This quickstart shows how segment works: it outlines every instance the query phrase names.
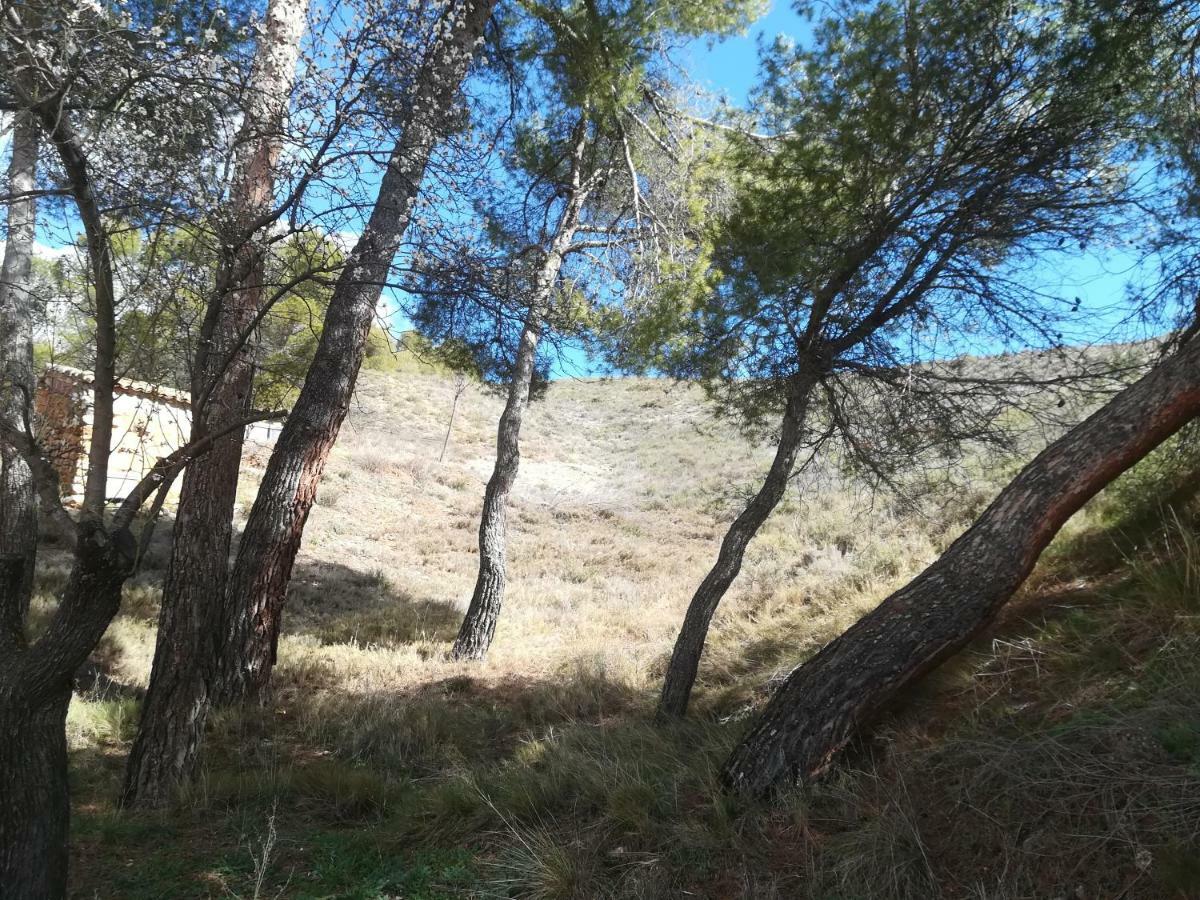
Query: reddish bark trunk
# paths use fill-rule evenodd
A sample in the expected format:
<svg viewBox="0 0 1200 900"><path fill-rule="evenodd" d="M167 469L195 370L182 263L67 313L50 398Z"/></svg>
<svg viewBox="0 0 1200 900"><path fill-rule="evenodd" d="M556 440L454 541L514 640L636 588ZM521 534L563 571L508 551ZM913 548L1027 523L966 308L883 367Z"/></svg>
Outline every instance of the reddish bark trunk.
<svg viewBox="0 0 1200 900"><path fill-rule="evenodd" d="M218 440L185 470L165 582L151 679L137 736L130 753L122 797L122 805L159 805L168 801L175 787L192 776L208 707L208 692L227 577L244 434L241 427ZM237 160L231 194L233 245L217 279L193 379L192 441L223 430L247 415L253 385L252 348L247 333L264 302L264 248L252 228L274 202L275 170L281 150L281 130L295 78L295 71L309 0L272 0L268 7L264 33L257 50L244 123L238 135Z"/></svg>
<svg viewBox="0 0 1200 900"><path fill-rule="evenodd" d="M299 397L277 441L244 532L225 597L214 692L218 702L230 702L258 694L267 686L275 659L284 598L304 528L325 463L347 412L380 293L407 225L432 149L449 128L458 92L495 0L464 0L448 9L416 80L418 88L410 106L410 114L384 174L375 207L336 284L315 355Z"/></svg>

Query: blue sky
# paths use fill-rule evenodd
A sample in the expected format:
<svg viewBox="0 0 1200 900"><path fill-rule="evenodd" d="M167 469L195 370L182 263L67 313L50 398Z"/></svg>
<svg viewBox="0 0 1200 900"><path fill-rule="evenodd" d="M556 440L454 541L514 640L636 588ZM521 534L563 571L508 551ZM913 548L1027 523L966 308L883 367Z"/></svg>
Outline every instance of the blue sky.
<svg viewBox="0 0 1200 900"><path fill-rule="evenodd" d="M806 19L796 14L787 2L777 2L743 34L715 42L704 39L696 40L677 59L688 71L692 80L700 87L715 95L723 95L736 105L745 105L757 80L760 42L770 43L777 34L788 34L801 43L810 32L810 26ZM599 374L582 350L568 345L561 347L556 359L550 360L552 377L577 377ZM389 327L396 332L407 330L412 324L397 311L389 317Z"/></svg>
<svg viewBox="0 0 1200 900"><path fill-rule="evenodd" d="M768 11L748 29L746 34L728 38L716 43L704 39L695 41L678 59L689 71L693 80L701 87L714 94L724 94L733 104L744 105L757 79L759 41L770 42L778 34L789 34L800 43L811 30L808 21L796 14L787 2L775 2ZM68 251L69 241L61 230L61 223L44 221L39 223L40 255L50 258ZM566 348L562 359L553 364L553 373L556 377L594 374L595 370L582 351ZM397 305L387 296L393 292L387 289L384 298L384 314L389 328L398 334L412 325L404 316L394 311ZM0 136L0 152L7 152L7 139ZM78 230L74 222L68 232ZM357 235L347 234L348 241Z"/></svg>
<svg viewBox="0 0 1200 900"><path fill-rule="evenodd" d="M764 17L754 23L746 35L731 38L710 47L707 41L696 41L692 45L688 62L693 79L701 86L715 93L725 92L732 102L744 104L757 79L759 42L764 40L768 44L779 34L789 35L802 44L811 32L809 21L795 13L788 2L774 2Z"/></svg>

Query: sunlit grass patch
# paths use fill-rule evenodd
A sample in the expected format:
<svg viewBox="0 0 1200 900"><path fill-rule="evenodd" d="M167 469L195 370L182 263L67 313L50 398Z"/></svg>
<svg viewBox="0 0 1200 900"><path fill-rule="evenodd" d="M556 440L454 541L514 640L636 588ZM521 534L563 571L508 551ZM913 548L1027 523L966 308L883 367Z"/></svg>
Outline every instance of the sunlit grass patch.
<svg viewBox="0 0 1200 900"><path fill-rule="evenodd" d="M84 699L77 695L72 698L68 713L66 730L69 749L80 749L101 746L123 745L132 740L136 730L139 712L139 701L130 698L95 700Z"/></svg>

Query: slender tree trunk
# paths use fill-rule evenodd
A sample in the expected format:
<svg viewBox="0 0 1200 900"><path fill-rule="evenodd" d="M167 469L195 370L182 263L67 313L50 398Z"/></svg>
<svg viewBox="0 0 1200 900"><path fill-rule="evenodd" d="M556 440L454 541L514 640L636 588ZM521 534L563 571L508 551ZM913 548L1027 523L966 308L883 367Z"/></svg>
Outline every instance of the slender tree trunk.
<svg viewBox="0 0 1200 900"><path fill-rule="evenodd" d="M114 404L113 389L116 379L116 300L110 238L96 193L84 149L84 141L76 131L72 120L64 115L56 102L37 106L34 110L50 143L55 147L83 226L92 286L92 297L95 322L95 347L93 365L92 422L81 516L96 523L103 522L112 442Z"/></svg>
<svg viewBox="0 0 1200 900"><path fill-rule="evenodd" d="M8 231L0 277L0 419L10 427L23 431L27 414L31 416L34 391L32 340L35 299L30 289L35 225L35 200L31 193L36 187L36 169L38 153L38 125L30 112L18 111L14 118L9 176L9 193L19 197L8 204ZM20 566L19 577L0 579L0 627L23 633L33 582L38 533L36 494L30 467L16 448L0 439L0 560L13 560Z"/></svg>
<svg viewBox="0 0 1200 900"><path fill-rule="evenodd" d="M191 778L208 708L207 696L226 581L245 429L237 429L217 441L185 470L165 583L152 674L138 732L128 762L121 804L150 806L166 803L178 785ZM257 49L245 120L238 137L237 158L231 196L233 243L217 280L193 379L192 440L223 430L246 415L250 405L253 369L251 344L246 334L264 301L265 249L255 240L254 223L272 207L276 168L309 0L272 0L267 9L264 35Z"/></svg>
<svg viewBox="0 0 1200 900"><path fill-rule="evenodd" d="M482 659L490 646L503 600L506 580L506 546L507 498L516 478L519 465L519 432L529 396L538 342L542 325L542 310L554 281L547 284L539 277L538 293L528 311L518 349L516 363L505 406L499 422L497 438L497 455L492 474L487 484L478 535L480 559L476 585L465 617L452 650L455 659ZM558 263L548 258L542 274L551 267L557 277Z"/></svg>
<svg viewBox="0 0 1200 900"><path fill-rule="evenodd" d="M807 408L811 387L806 384L791 392L785 406L776 453L763 485L731 525L722 542L717 561L702 582L690 602L667 669L656 717L661 723L685 715L711 621L720 602L739 572L747 546L784 496L802 441Z"/></svg>
<svg viewBox="0 0 1200 900"><path fill-rule="evenodd" d="M52 898L66 894L68 806L65 716L70 694L66 684L46 703L31 709L17 701L3 676L5 667L26 651L26 626L36 558L37 511L32 471L17 447L0 440L0 884L15 897ZM35 203L32 196L10 202L8 209L8 233L0 279L0 413L6 425L21 431L33 399L32 331L33 305L30 283L35 225ZM35 190L39 128L31 114L22 110L15 115L9 171L9 191L15 195Z"/></svg>
<svg viewBox="0 0 1200 900"><path fill-rule="evenodd" d="M447 11L415 82L417 86L402 133L383 176L377 201L334 289L317 349L298 399L276 443L245 530L227 588L218 641L219 658L214 690L218 702L230 702L257 694L267 686L275 659L283 602L303 530L325 463L347 412L381 290L407 225L431 152L450 126L457 94L496 0L462 0Z"/></svg>
<svg viewBox="0 0 1200 900"><path fill-rule="evenodd" d="M723 776L728 788L742 795L764 795L786 778L811 778L821 773L858 728L880 711L900 690L958 651L991 621L1032 570L1041 553L1069 517L1089 499L1200 412L1200 339L1194 337L1174 357L1167 359L1041 453L1016 476L975 523L936 562L803 665L792 672L724 766Z"/></svg>
<svg viewBox="0 0 1200 900"><path fill-rule="evenodd" d="M575 130L575 141L572 150L571 188L535 282L518 347L506 403L498 424L496 461L486 488L478 535L479 569L472 597L452 650L452 658L478 660L485 657L492 641L503 601L506 583L507 515L508 496L517 477L520 457L519 439L524 413L527 408L535 365L537 345L565 254L574 239L588 194L581 168L587 141L587 122L581 121Z"/></svg>
<svg viewBox="0 0 1200 900"><path fill-rule="evenodd" d="M449 418L446 432L439 457L439 463L443 462L445 454L452 431L458 403L467 383L465 375L459 374L456 378L451 411Z"/></svg>

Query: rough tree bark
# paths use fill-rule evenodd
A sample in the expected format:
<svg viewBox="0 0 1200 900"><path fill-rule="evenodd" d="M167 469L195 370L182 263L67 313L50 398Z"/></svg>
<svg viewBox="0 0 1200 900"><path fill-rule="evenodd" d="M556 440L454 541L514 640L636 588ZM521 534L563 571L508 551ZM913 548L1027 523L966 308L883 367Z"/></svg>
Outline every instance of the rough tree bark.
<svg viewBox="0 0 1200 900"><path fill-rule="evenodd" d="M821 774L859 726L870 720L906 685L922 676L961 648L984 628L1030 573L1043 550L1071 515L1106 485L1200 413L1200 338L1192 338L1183 348L1040 453L994 500L980 518L932 565L790 675L725 764L722 777L732 792L761 797L786 778L808 778Z"/></svg>
<svg viewBox="0 0 1200 900"><path fill-rule="evenodd" d="M206 696L227 577L244 430L237 427L189 466L184 475L164 588L152 674L138 732L129 757L121 804L157 806L168 801L177 785L191 778L207 709ZM230 243L220 269L198 348L192 391L192 440L198 440L243 418L249 408L253 381L252 351L246 333L264 302L264 248L255 238L255 225L273 205L275 172L282 146L281 132L296 75L296 66L309 0L272 0L267 9L264 33L258 46L248 91L245 118L237 139L235 173L230 192Z"/></svg>
<svg viewBox="0 0 1200 900"><path fill-rule="evenodd" d="M73 675L98 642L119 605L122 585L132 568L132 538L111 533L87 519L80 526L73 574L47 632L31 646L26 646L23 634L0 633L0 883L3 895L26 900L55 900L65 896L68 865L69 802L65 722ZM11 560L9 566L0 565L0 577L16 581L21 574Z"/></svg>
<svg viewBox="0 0 1200 900"><path fill-rule="evenodd" d="M498 424L496 460L486 488L478 535L479 569L472 597L452 650L452 658L479 660L485 656L491 644L502 605L506 582L506 536L508 496L517 477L520 457L519 439L524 413L527 408L535 365L537 346L565 254L574 239L588 192L582 173L582 159L586 146L586 129L581 122L573 150L570 191L535 281L518 348L505 406Z"/></svg>
<svg viewBox="0 0 1200 900"><path fill-rule="evenodd" d="M257 695L267 686L275 659L283 602L304 527L323 469L349 405L380 293L405 231L432 150L451 125L457 94L496 0L460 0L446 11L416 79L408 121L401 124L401 136L391 154L372 213L335 286L314 358L297 401L277 441L246 526L228 584L218 637L219 661L213 687L216 702L228 703Z"/></svg>
<svg viewBox="0 0 1200 900"><path fill-rule="evenodd" d="M690 602L667 669L656 716L659 723L685 716L711 620L721 600L739 573L747 546L783 498L801 445L812 382L807 381L793 386L786 401L776 453L762 486L734 521L723 539L716 563L703 580Z"/></svg>
<svg viewBox="0 0 1200 900"><path fill-rule="evenodd" d="M8 231L0 277L0 419L11 428L22 429L31 406L35 387L32 350L34 302L30 284L35 230L35 190L39 139L37 123L31 114L23 110L14 115L9 170L9 191L15 198L8 204L7 219ZM14 446L0 439L0 561L19 566L19 577L0 579L0 628L22 632L32 590L38 533L36 494L29 466Z"/></svg>
<svg viewBox="0 0 1200 900"><path fill-rule="evenodd" d="M71 691L67 681L47 701L32 708L10 709L4 699L0 700L0 876L4 881L6 896L34 899L65 897L67 879L69 808L65 722Z"/></svg>

